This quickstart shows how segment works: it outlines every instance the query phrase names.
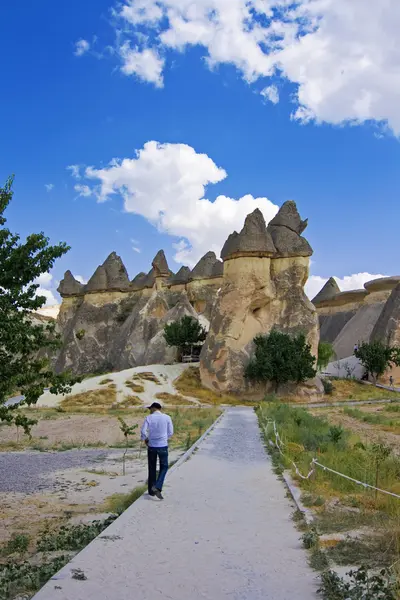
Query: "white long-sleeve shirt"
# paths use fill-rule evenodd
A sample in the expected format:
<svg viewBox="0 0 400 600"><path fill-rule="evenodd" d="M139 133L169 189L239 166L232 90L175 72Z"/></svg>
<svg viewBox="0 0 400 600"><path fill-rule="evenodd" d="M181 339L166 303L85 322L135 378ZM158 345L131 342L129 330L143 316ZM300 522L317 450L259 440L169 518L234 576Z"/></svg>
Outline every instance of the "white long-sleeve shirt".
<svg viewBox="0 0 400 600"><path fill-rule="evenodd" d="M148 438L148 444L150 447L159 448L168 446L168 440L173 434L173 424L171 418L167 415L157 411L147 416L143 424L141 431L141 438L143 441Z"/></svg>

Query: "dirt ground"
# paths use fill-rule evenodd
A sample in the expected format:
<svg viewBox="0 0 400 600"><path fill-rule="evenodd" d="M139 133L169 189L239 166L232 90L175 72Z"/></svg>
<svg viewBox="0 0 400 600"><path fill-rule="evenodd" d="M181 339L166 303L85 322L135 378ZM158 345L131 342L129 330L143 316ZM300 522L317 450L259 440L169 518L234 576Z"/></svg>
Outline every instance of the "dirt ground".
<svg viewBox="0 0 400 600"><path fill-rule="evenodd" d="M384 429L382 425L367 423L352 417L345 414L341 408L331 408L321 409L310 410L311 414L324 417L331 423L335 425L342 425L343 427L352 431L359 436L361 440L370 443L384 442L392 447L394 452L400 455L400 435L393 431L388 431ZM380 413L384 411L383 405L369 406L358 407L365 413ZM394 420L397 415L393 415Z"/></svg>
<svg viewBox="0 0 400 600"><path fill-rule="evenodd" d="M124 440L117 417L109 415L97 415L79 414L61 415L56 418L41 418L39 410L37 416L40 422L32 428L32 440L28 445L48 449L57 446L65 447L72 446L91 446L96 445L113 446L122 444ZM0 448L17 442L17 428L4 425L0 429ZM140 426L144 417L141 413L140 416L123 416L130 426L136 423ZM28 439L19 432L19 440L25 447L28 443ZM34 419L36 410L32 412Z"/></svg>

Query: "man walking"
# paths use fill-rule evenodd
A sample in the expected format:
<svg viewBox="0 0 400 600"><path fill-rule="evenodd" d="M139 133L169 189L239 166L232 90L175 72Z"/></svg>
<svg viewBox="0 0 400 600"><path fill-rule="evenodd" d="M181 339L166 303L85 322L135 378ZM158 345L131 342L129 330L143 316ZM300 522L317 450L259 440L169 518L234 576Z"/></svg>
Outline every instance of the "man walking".
<svg viewBox="0 0 400 600"><path fill-rule="evenodd" d="M150 415L146 417L141 430L141 438L147 446L148 450L148 492L150 496L155 496L163 501L162 490L163 485L168 469L168 441L173 434L173 426L171 418L167 415L161 412L162 407L158 402L155 402L149 407ZM157 458L159 458L159 474L158 479L156 474L157 468Z"/></svg>

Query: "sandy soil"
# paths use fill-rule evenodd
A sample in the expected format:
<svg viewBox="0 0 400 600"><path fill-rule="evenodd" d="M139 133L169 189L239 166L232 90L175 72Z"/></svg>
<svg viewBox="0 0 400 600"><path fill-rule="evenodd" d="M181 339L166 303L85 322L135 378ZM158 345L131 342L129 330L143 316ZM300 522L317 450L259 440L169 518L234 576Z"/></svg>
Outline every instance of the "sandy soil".
<svg viewBox="0 0 400 600"><path fill-rule="evenodd" d="M156 365L137 367L116 373L106 374L87 379L82 382L75 385L70 395L67 396L98 389L114 383L117 387L117 401L121 403L126 395L132 395L132 390L125 384L135 376L151 371L155 376L159 383L155 383L151 381L141 381L145 388L144 392L135 394L143 401L143 405L147 405L153 401L155 393L164 392L172 394L177 394L172 382L186 369L197 365L193 363L192 365L183 364L165 365ZM59 405L63 398L62 396L54 395L49 392L45 392L38 401L37 406L42 407L55 407ZM188 398L188 403L199 404L196 400ZM111 380L106 384L101 384L105 380Z"/></svg>
<svg viewBox="0 0 400 600"><path fill-rule="evenodd" d="M32 411L33 418L38 418L38 424L32 428L32 441L44 449L51 447L64 445L85 446L100 444L107 446L118 444L124 442L124 437L120 429L120 425L116 417L112 417L108 415L95 415L79 414L63 415L56 418L48 419L41 418L40 411ZM0 446L17 440L16 427L1 426L0 431ZM130 426L136 423L140 426L145 416L141 415L137 417L131 416L124 418Z"/></svg>

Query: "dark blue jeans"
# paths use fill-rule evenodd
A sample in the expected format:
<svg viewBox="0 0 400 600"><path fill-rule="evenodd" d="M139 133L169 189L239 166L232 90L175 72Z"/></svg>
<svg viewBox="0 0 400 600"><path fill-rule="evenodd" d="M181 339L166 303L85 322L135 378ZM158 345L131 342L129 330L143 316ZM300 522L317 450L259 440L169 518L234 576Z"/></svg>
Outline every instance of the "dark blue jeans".
<svg viewBox="0 0 400 600"><path fill-rule="evenodd" d="M158 448L152 447L148 447L148 489L149 493L152 493L152 487L154 486L161 491L163 486L168 469L168 446ZM157 477L157 458L159 458L159 464L160 466L158 478Z"/></svg>

